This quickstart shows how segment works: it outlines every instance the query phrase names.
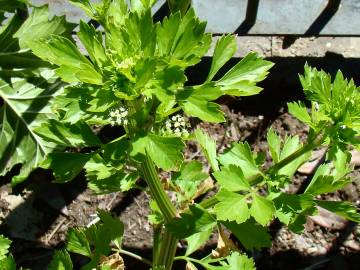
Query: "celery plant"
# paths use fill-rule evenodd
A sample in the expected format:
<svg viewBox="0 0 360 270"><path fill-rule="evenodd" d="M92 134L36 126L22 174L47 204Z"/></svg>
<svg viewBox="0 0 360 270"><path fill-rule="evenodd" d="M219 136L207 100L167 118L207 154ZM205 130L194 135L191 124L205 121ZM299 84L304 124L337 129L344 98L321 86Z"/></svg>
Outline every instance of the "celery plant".
<svg viewBox="0 0 360 270"><path fill-rule="evenodd" d="M71 229L68 236L66 251L57 252L48 269L72 269L72 264L67 251L89 256L90 262L82 269L111 269L111 252L132 256L151 266L153 270L171 270L174 260L185 260L189 269L194 270L199 266L212 270L254 269L254 262L225 235L224 229L231 231L246 250L259 249L270 245L271 239L265 227L276 218L296 232L302 232L306 216L316 214L318 205L358 223L360 218L356 208L349 203L318 200L317 196L340 189L352 180L347 176L351 173L349 147L359 148L360 122L360 100L359 89L339 72L333 82L328 74L306 66L301 81L306 95L311 105L310 111L301 103L288 103L290 113L309 126L309 137L303 144L297 136L281 138L270 128L267 138L272 165L264 170L264 153L254 153L247 142L236 142L222 154L216 152L216 142L199 129L192 132L187 119L195 117L202 121L216 123L225 121L224 115L216 101L222 95L247 96L256 94L263 90L256 84L265 78L273 64L251 52L221 77L218 72L230 59L237 49L235 37L231 35L222 36L216 43L209 73L205 81L198 85L189 85L185 72L187 68L196 65L209 50L212 35L205 33L205 24L196 17L192 9L187 10L188 1L178 7L169 1L172 14L157 23L152 21L151 8L155 0L133 0L128 4L123 0L105 0L95 5L88 0L71 0L102 26L103 32L97 30L90 24L80 22L77 36L87 53L82 53L71 38L58 35L27 42L34 54L53 65L56 75L68 84L52 101L52 111L56 116L34 129L36 136L55 146L42 163L42 167L52 169L57 182L70 181L84 168L91 189L98 193L125 191L135 187L139 178L144 179L152 197L150 219L154 226L153 257L151 261L122 249L123 224L106 212L99 211L100 222L88 228ZM286 194L284 190L301 164L307 161L312 151L321 146L327 146L326 161L317 170L304 194ZM184 161L183 152L186 140L194 140L198 142L211 168L210 172L205 173L199 161ZM214 230L218 230L222 245L212 254L202 259L196 259L189 256L208 239ZM91 129L93 125L118 127L115 140L102 142ZM213 197L202 201L197 199L208 191L207 181L216 181L220 189ZM184 255L176 257L177 242L185 238L189 247ZM158 177L161 171L166 171L170 176L166 184ZM86 147L85 152L59 150ZM176 200L171 200L167 192L176 192Z"/></svg>

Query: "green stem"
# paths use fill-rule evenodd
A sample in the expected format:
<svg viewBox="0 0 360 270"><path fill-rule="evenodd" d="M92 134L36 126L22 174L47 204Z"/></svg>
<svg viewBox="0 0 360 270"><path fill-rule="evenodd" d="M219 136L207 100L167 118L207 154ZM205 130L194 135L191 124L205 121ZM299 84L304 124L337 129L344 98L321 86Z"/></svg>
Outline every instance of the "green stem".
<svg viewBox="0 0 360 270"><path fill-rule="evenodd" d="M144 178L146 182L150 189L151 194L161 211L163 215L166 222L170 222L174 218L176 217L176 209L170 200L165 191L161 183L156 169L154 164L147 154L144 158L142 165L142 170Z"/></svg>
<svg viewBox="0 0 360 270"><path fill-rule="evenodd" d="M147 154L143 160L142 166L142 170L144 178L148 185L152 196L156 202L160 210L164 217L165 222L169 222L176 217L176 209L170 200L165 191L158 176L157 171L153 162ZM159 244L156 237L156 252L154 252L155 257L153 259L153 268L156 269L161 267L165 267L164 270L171 270L175 255L177 245L178 241L166 228L163 228L162 238ZM158 230L156 233L159 234Z"/></svg>
<svg viewBox="0 0 360 270"><path fill-rule="evenodd" d="M152 266L152 262L151 261L136 254L129 251L127 251L122 249L118 251L120 252L118 253L123 254L138 260L150 266Z"/></svg>

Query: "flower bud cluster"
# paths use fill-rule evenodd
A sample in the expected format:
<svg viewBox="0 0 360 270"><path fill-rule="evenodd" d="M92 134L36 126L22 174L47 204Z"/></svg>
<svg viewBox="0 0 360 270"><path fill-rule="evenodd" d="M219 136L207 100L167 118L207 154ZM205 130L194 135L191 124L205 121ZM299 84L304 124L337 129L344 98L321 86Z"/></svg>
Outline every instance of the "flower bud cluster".
<svg viewBox="0 0 360 270"><path fill-rule="evenodd" d="M124 107L123 108L122 106L117 109L113 110L109 113L110 121L111 126L120 125L126 126L128 123L128 117L127 119L128 114L128 110Z"/></svg>
<svg viewBox="0 0 360 270"><path fill-rule="evenodd" d="M189 133L187 129L189 126L184 117L179 114L171 116L171 118L165 121L164 133L170 135L182 136L186 136L190 134Z"/></svg>

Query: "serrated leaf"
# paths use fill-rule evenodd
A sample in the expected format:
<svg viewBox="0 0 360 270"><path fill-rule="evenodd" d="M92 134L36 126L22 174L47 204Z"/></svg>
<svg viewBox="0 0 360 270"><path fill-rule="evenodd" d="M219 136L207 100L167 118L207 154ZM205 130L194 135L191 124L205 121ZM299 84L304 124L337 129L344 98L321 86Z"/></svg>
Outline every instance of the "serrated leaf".
<svg viewBox="0 0 360 270"><path fill-rule="evenodd" d="M232 145L232 147L223 154L219 156L219 162L225 166L228 165L235 165L241 168L242 171L246 179L254 175L259 173L259 170L251 150L249 145L246 141L245 143L236 143Z"/></svg>
<svg viewBox="0 0 360 270"><path fill-rule="evenodd" d="M243 223L239 224L235 222L222 222L222 224L230 230L247 250L260 249L264 247L269 247L271 244L271 237L267 232L265 228L257 224L251 219Z"/></svg>
<svg viewBox="0 0 360 270"><path fill-rule="evenodd" d="M50 263L47 269L50 270L72 270L73 268L73 266L70 255L65 251L67 250L63 250L59 251L55 251L51 262Z"/></svg>
<svg viewBox="0 0 360 270"><path fill-rule="evenodd" d="M190 236L185 239L186 240L188 245L186 251L185 255L187 256L191 254L201 247L210 237L212 233L212 230L208 230L194 234Z"/></svg>
<svg viewBox="0 0 360 270"><path fill-rule="evenodd" d="M40 137L35 133L35 129L45 122L50 118L56 117L51 113L50 102L54 94L54 90L48 90L36 87L23 79L12 79L12 85L10 85L0 79L0 95L4 103L0 109L0 117L1 121L0 128L0 174L3 175L16 164L23 164L19 174L12 179L14 185L24 180L34 168L38 167L46 155L54 149L55 145L47 142Z"/></svg>
<svg viewBox="0 0 360 270"><path fill-rule="evenodd" d="M85 233L85 229L75 229L71 228L68 232L67 237L67 243L66 248L68 251L83 255L87 257L91 257L92 254L91 251L89 242Z"/></svg>
<svg viewBox="0 0 360 270"><path fill-rule="evenodd" d="M250 208L251 216L253 216L255 220L264 226L268 224L273 218L275 212L275 208L273 202L270 200L266 198L255 193L253 193L252 196L252 203Z"/></svg>
<svg viewBox="0 0 360 270"><path fill-rule="evenodd" d="M205 23L196 18L194 10L190 9L182 18L179 13L171 14L168 19L165 19L162 24L157 27L157 33L158 53L162 56L170 56L170 61L180 66L185 67L198 63L208 50L211 43L211 35L205 33Z"/></svg>
<svg viewBox="0 0 360 270"><path fill-rule="evenodd" d="M61 146L68 147L77 147L96 146L100 146L101 142L91 129L86 123L82 122L78 122L75 124L63 123L59 121L50 119L45 125L45 123L35 129L35 133L45 139L46 141L54 143Z"/></svg>
<svg viewBox="0 0 360 270"><path fill-rule="evenodd" d="M222 169L213 173L213 174L220 186L230 191L249 191L251 187L249 183L245 178L243 172L240 167L233 165L227 165L227 166L220 168Z"/></svg>
<svg viewBox="0 0 360 270"><path fill-rule="evenodd" d="M48 169L52 169L56 180L56 182L62 183L73 180L81 171L86 163L87 163L94 154L70 153L51 153L47 155L46 159L42 162L41 167Z"/></svg>
<svg viewBox="0 0 360 270"><path fill-rule="evenodd" d="M13 256L9 255L9 256L1 260L0 261L0 270L16 270L16 264L14 259Z"/></svg>
<svg viewBox="0 0 360 270"><path fill-rule="evenodd" d="M29 44L33 41L48 37L53 34L58 35L70 34L75 25L72 25L66 22L65 16L59 17L55 16L50 19L50 14L47 5L40 7L34 7L28 18L16 33L14 37L19 39L19 44L21 49L25 49L29 48Z"/></svg>
<svg viewBox="0 0 360 270"><path fill-rule="evenodd" d="M50 62L58 66L57 73L65 82L73 83L74 82L82 82L99 85L103 85L102 75L95 69L90 61L84 56L80 52L72 41L64 37L58 36L52 36L50 39L31 42L30 47L33 51L33 53L42 59Z"/></svg>
<svg viewBox="0 0 360 270"><path fill-rule="evenodd" d="M159 167L165 170L170 170L178 168L181 164L183 159L182 152L184 145L180 137L165 137L153 134L148 134L147 136L138 138L137 140L132 143L133 148L132 155L140 153L149 155L154 163Z"/></svg>
<svg viewBox="0 0 360 270"><path fill-rule="evenodd" d="M212 229L216 224L216 220L206 210L201 207L197 205L189 205L190 213L182 213L179 217L175 218L170 222L166 226L170 232L172 232L177 238L182 239L186 238L196 233L207 231Z"/></svg>
<svg viewBox="0 0 360 270"><path fill-rule="evenodd" d="M224 75L221 79L216 82L216 85L220 86L222 91L226 93L229 92L229 94L237 96L245 96L254 94L259 92L263 89L259 88L254 88L256 83L261 81L265 78L268 73L268 71L274 64L259 57L255 52L250 53Z"/></svg>
<svg viewBox="0 0 360 270"><path fill-rule="evenodd" d="M128 173L123 170L122 167L118 168L114 167L112 163L107 162L99 155L94 155L85 165L84 167L86 171L86 177L89 182L88 187L96 193L99 194L122 191L123 192L130 190L134 187L139 177L137 173Z"/></svg>
<svg viewBox="0 0 360 270"><path fill-rule="evenodd" d="M225 189L223 189L216 195L216 199L220 202L215 205L214 210L217 216L217 219L227 221L234 221L239 224L244 222L250 218L250 210L249 210L246 196L231 192Z"/></svg>
<svg viewBox="0 0 360 270"><path fill-rule="evenodd" d="M237 253L238 252L233 252L227 259L227 261L230 267L229 270L256 270L255 265L255 263L253 259L247 257L246 255Z"/></svg>
<svg viewBox="0 0 360 270"><path fill-rule="evenodd" d="M218 40L215 47L214 53L212 59L211 67L206 81L211 81L223 65L229 61L236 51L237 48L236 41L235 37L232 35L225 35L218 39Z"/></svg>
<svg viewBox="0 0 360 270"><path fill-rule="evenodd" d="M350 180L342 175L337 176L336 178L331 172L331 164L321 164L316 171L311 181L307 187L304 193L313 195L314 196L335 191L343 187L351 182Z"/></svg>
<svg viewBox="0 0 360 270"><path fill-rule="evenodd" d="M98 210L98 215L103 223L103 225L107 231L110 236L110 238L119 249L121 248L124 231L124 224L117 217L113 217L111 214L106 212L102 210Z"/></svg>
<svg viewBox="0 0 360 270"><path fill-rule="evenodd" d="M311 195L305 194L298 195L292 194L281 193L280 195L273 200L276 210L275 216L284 224L288 225L300 214L307 211L309 209L314 208L315 204L313 200Z"/></svg>
<svg viewBox="0 0 360 270"><path fill-rule="evenodd" d="M280 138L275 132L272 128L270 128L267 133L267 140L270 152L270 154L272 158L275 163L279 162L280 158L281 143L281 139Z"/></svg>
<svg viewBox="0 0 360 270"><path fill-rule="evenodd" d="M2 235L0 235L0 260L4 259L8 253L9 251L10 245L12 241Z"/></svg>
<svg viewBox="0 0 360 270"><path fill-rule="evenodd" d="M312 120L310 115L307 110L307 109L303 103L299 102L291 102L287 104L289 113L304 123L309 125L312 126Z"/></svg>
<svg viewBox="0 0 360 270"><path fill-rule="evenodd" d="M213 171L215 171L219 170L219 167L217 159L216 146L216 142L212 139L200 129L197 129L194 133L197 140L205 156L209 162L211 166Z"/></svg>
<svg viewBox="0 0 360 270"><path fill-rule="evenodd" d="M348 220L354 221L355 222L360 223L360 216L359 209L349 202L333 201L317 201L319 200L315 201L317 205L322 207Z"/></svg>
<svg viewBox="0 0 360 270"><path fill-rule="evenodd" d="M197 117L203 121L212 122L224 122L225 120L223 113L221 110L219 105L210 101L214 100L223 95L219 88L215 87L212 83L202 85L198 86L189 88L179 92L177 96L177 99L180 105L186 114L193 117Z"/></svg>
<svg viewBox="0 0 360 270"><path fill-rule="evenodd" d="M281 161L292 154L302 147L302 145L298 136L290 136L285 139L285 141L280 154L279 160ZM310 150L309 152L306 153L300 156L299 157L280 169L278 172L279 175L285 175L291 177L302 164L307 161L311 154Z"/></svg>
<svg viewBox="0 0 360 270"><path fill-rule="evenodd" d="M181 191L177 195L179 201L188 201L192 199L195 195L197 191L198 185L203 181L208 178L207 174L203 172L202 164L197 161L191 161L191 162L183 164L179 172L174 173L173 178L172 176L171 181L175 183L177 187L179 187Z"/></svg>
<svg viewBox="0 0 360 270"><path fill-rule="evenodd" d="M102 34L101 32L97 32L93 26L83 22L84 21L80 21L80 30L77 35L84 46L89 55L89 56L93 63L97 63L98 67L102 67L108 60L105 50L103 46Z"/></svg>

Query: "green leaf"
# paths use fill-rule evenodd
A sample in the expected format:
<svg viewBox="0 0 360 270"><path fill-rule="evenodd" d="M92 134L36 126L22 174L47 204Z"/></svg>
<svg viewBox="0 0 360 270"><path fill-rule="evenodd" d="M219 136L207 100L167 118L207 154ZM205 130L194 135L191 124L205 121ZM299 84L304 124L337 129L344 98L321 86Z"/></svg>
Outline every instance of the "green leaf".
<svg viewBox="0 0 360 270"><path fill-rule="evenodd" d="M166 226L168 230L174 234L177 238L182 239L186 238L196 233L207 231L212 229L216 224L216 220L204 209L197 205L189 205L190 213L182 213L180 217L175 218L170 222Z"/></svg>
<svg viewBox="0 0 360 270"><path fill-rule="evenodd" d="M70 153L50 153L42 163L41 167L48 169L52 169L57 183L62 183L73 180L81 171L86 163L87 163L94 154Z"/></svg>
<svg viewBox="0 0 360 270"><path fill-rule="evenodd" d="M239 96L244 96L256 94L262 90L261 88L255 87L255 84L265 79L269 69L273 66L273 63L266 61L259 57L255 52L250 53L231 69L219 80L216 83L216 85L220 86L223 91L232 95Z"/></svg>
<svg viewBox="0 0 360 270"><path fill-rule="evenodd" d="M35 129L50 119L54 117L50 107L50 102L54 94L54 90L40 88L30 84L25 79L12 79L12 85L10 85L0 79L0 96L4 102L0 109L0 117L1 121L0 128L0 175L5 175L15 164L23 164L19 175L13 177L12 182L14 185L26 179L26 178L34 168L38 167L46 155L54 149L55 145L47 142L40 137L35 133Z"/></svg>
<svg viewBox="0 0 360 270"><path fill-rule="evenodd" d="M91 62L86 57L82 55L73 42L64 37L58 36L52 36L50 39L31 42L30 47L37 56L58 66L57 73L65 82L73 83L74 82L82 82L99 85L103 85L102 75L96 71Z"/></svg>
<svg viewBox="0 0 360 270"><path fill-rule="evenodd" d="M84 21L80 21L80 30L77 35L82 43L86 49L92 62L97 64L99 66L97 67L102 67L108 60L103 45L102 34L101 32L97 32L93 26L83 22Z"/></svg>
<svg viewBox="0 0 360 270"><path fill-rule="evenodd" d="M0 270L16 270L16 264L14 259L10 254L9 256L1 260L0 261Z"/></svg>
<svg viewBox="0 0 360 270"><path fill-rule="evenodd" d="M255 263L253 259L247 257L246 255L237 253L238 252L233 252L227 259L227 261L230 266L229 270L256 270L255 265Z"/></svg>
<svg viewBox="0 0 360 270"><path fill-rule="evenodd" d="M194 65L199 62L208 50L211 43L211 35L205 33L205 23L196 18L194 10L190 9L182 19L179 13L171 14L168 19L164 19L163 23L158 25L157 29L157 36L158 52L159 56L170 56L170 62L183 67Z"/></svg>
<svg viewBox="0 0 360 270"><path fill-rule="evenodd" d="M236 51L237 48L236 41L235 37L232 35L226 35L217 40L212 60L211 68L206 81L208 82L211 81L223 65L229 61Z"/></svg>
<svg viewBox="0 0 360 270"><path fill-rule="evenodd" d="M318 168L313 177L310 183L307 187L304 193L313 195L314 196L326 193L333 192L345 186L351 182L350 179L347 178L342 175L338 175L337 177L331 174L331 164L321 164Z"/></svg>
<svg viewBox="0 0 360 270"><path fill-rule="evenodd" d="M337 214L338 215L348 220L354 221L355 222L360 223L360 216L359 209L355 207L352 203L348 202L334 201L317 201L319 200L315 201L317 205Z"/></svg>
<svg viewBox="0 0 360 270"><path fill-rule="evenodd" d="M247 142L243 143L237 143L233 144L231 148L219 157L219 162L225 166L228 165L235 165L241 168L242 171L246 179L247 178L248 178L259 173L260 172L250 148L249 144Z"/></svg>
<svg viewBox="0 0 360 270"><path fill-rule="evenodd" d="M46 141L55 143L58 145L66 147L79 147L94 146L98 146L102 143L87 124L82 122L78 122L72 125L67 123L63 123L59 121L51 119L46 123L35 129L35 133L45 139Z"/></svg>
<svg viewBox="0 0 360 270"><path fill-rule="evenodd" d="M132 155L135 155L139 153L148 154L157 166L165 170L170 170L174 169L179 168L183 160L182 151L184 147L184 143L182 142L181 138L175 137L163 137L158 135L152 134L148 134L147 136L138 138L137 140L133 142L133 150Z"/></svg>
<svg viewBox="0 0 360 270"><path fill-rule="evenodd" d="M275 132L272 128L270 128L267 133L267 140L270 152L270 154L274 162L277 163L280 161L281 140L280 138Z"/></svg>
<svg viewBox="0 0 360 270"><path fill-rule="evenodd" d="M217 159L216 146L216 142L212 139L200 129L197 129L194 134L205 156L210 164L213 171L215 171L219 170L219 167Z"/></svg>
<svg viewBox="0 0 360 270"><path fill-rule="evenodd" d="M275 211L275 208L272 201L261 196L253 192L252 197L252 203L250 208L251 216L253 216L255 220L264 226L268 224L272 219L274 215Z"/></svg>
<svg viewBox="0 0 360 270"><path fill-rule="evenodd" d="M289 113L304 123L310 125L308 126L312 126L312 121L311 117L308 112L307 109L303 103L299 102L291 102L287 104Z"/></svg>
<svg viewBox="0 0 360 270"><path fill-rule="evenodd" d="M185 255L187 256L191 254L197 250L203 245L205 244L205 243L210 237L212 233L212 230L207 230L197 233L196 233L190 236L185 239L186 240L188 245L186 251Z"/></svg>
<svg viewBox="0 0 360 270"><path fill-rule="evenodd" d="M248 207L247 198L246 196L231 192L223 188L216 196L217 200L220 202L216 204L214 208L214 212L216 213L218 220L229 221L235 221L239 224L244 222L250 218L250 211Z"/></svg>
<svg viewBox="0 0 360 270"><path fill-rule="evenodd" d="M72 270L73 268L73 266L70 255L65 251L67 250L64 250L60 251L55 251L51 262L50 263L47 269L50 270Z"/></svg>
<svg viewBox="0 0 360 270"><path fill-rule="evenodd" d="M220 186L230 191L248 191L252 188L248 182L245 178L243 172L240 167L238 167L234 165L229 165L224 167L219 171L214 172L213 174Z"/></svg>
<svg viewBox="0 0 360 270"><path fill-rule="evenodd" d="M168 0L167 2L169 6L171 12L173 13L177 13L179 11L182 13L180 14L185 14L187 10L190 6L191 2L191 0Z"/></svg>
<svg viewBox="0 0 360 270"><path fill-rule="evenodd" d="M98 215L101 221L103 222L103 226L110 236L111 241L113 241L117 248L121 248L124 231L124 224L117 217L113 217L111 214L106 212L102 210L98 210Z"/></svg>
<svg viewBox="0 0 360 270"><path fill-rule="evenodd" d="M0 260L4 259L9 252L10 245L12 241L2 235L0 235Z"/></svg>
<svg viewBox="0 0 360 270"><path fill-rule="evenodd" d="M296 219L299 214L306 213L310 209L314 209L315 204L313 200L311 195L305 194L298 195L292 194L281 193L280 195L273 200L276 210L275 216L283 223L287 225L291 223Z"/></svg>
<svg viewBox="0 0 360 270"><path fill-rule="evenodd" d="M265 228L257 224L251 219L243 223L239 224L232 222L222 222L236 237L247 250L260 249L264 247L268 247L271 246L271 237L267 232Z"/></svg>
<svg viewBox="0 0 360 270"><path fill-rule="evenodd" d="M67 238L67 243L66 248L68 251L83 255L87 257L91 257L92 253L91 252L90 245L85 233L85 229L75 229L71 228L68 233Z"/></svg>
<svg viewBox="0 0 360 270"><path fill-rule="evenodd" d="M175 172L171 180L176 184L176 186L180 188L181 192L177 193L178 201L191 201L196 194L198 185L203 181L208 178L207 174L203 172L202 164L197 161L191 161L191 162L183 164L179 172Z"/></svg>
<svg viewBox="0 0 360 270"><path fill-rule="evenodd" d="M180 181L199 182L205 180L208 176L207 174L203 172L203 168L201 163L195 160L188 163L184 163L180 171L180 172L175 173L172 179L172 180L176 181Z"/></svg>
<svg viewBox="0 0 360 270"><path fill-rule="evenodd" d="M285 141L282 150L281 150L279 159L280 161L284 159L292 154L302 147L302 144L301 144L298 136L290 136L285 139ZM299 167L310 158L311 153L310 151L300 156L296 159L280 169L278 172L279 175L285 175L291 177L292 177Z"/></svg>
<svg viewBox="0 0 360 270"><path fill-rule="evenodd" d="M123 191L124 192L134 188L139 177L137 173L126 173L121 166L117 168L111 163L109 163L105 160L99 155L94 155L85 165L84 167L86 171L86 177L89 182L88 187L98 194Z"/></svg>
<svg viewBox="0 0 360 270"><path fill-rule="evenodd" d="M49 10L47 5L40 7L34 7L28 18L16 33L14 37L19 39L19 44L21 49L25 49L29 48L30 43L36 40L46 38L53 34L54 35L59 35L70 34L75 25L72 25L66 22L65 16L60 17L54 16L50 21L50 15Z"/></svg>
<svg viewBox="0 0 360 270"><path fill-rule="evenodd" d="M177 96L177 99L180 105L186 114L193 117L197 117L204 121L213 122L223 122L225 121L223 113L221 110L219 105L215 103L208 101L214 100L221 96L222 92L216 87L213 84L209 83L203 85L191 87L179 92Z"/></svg>

